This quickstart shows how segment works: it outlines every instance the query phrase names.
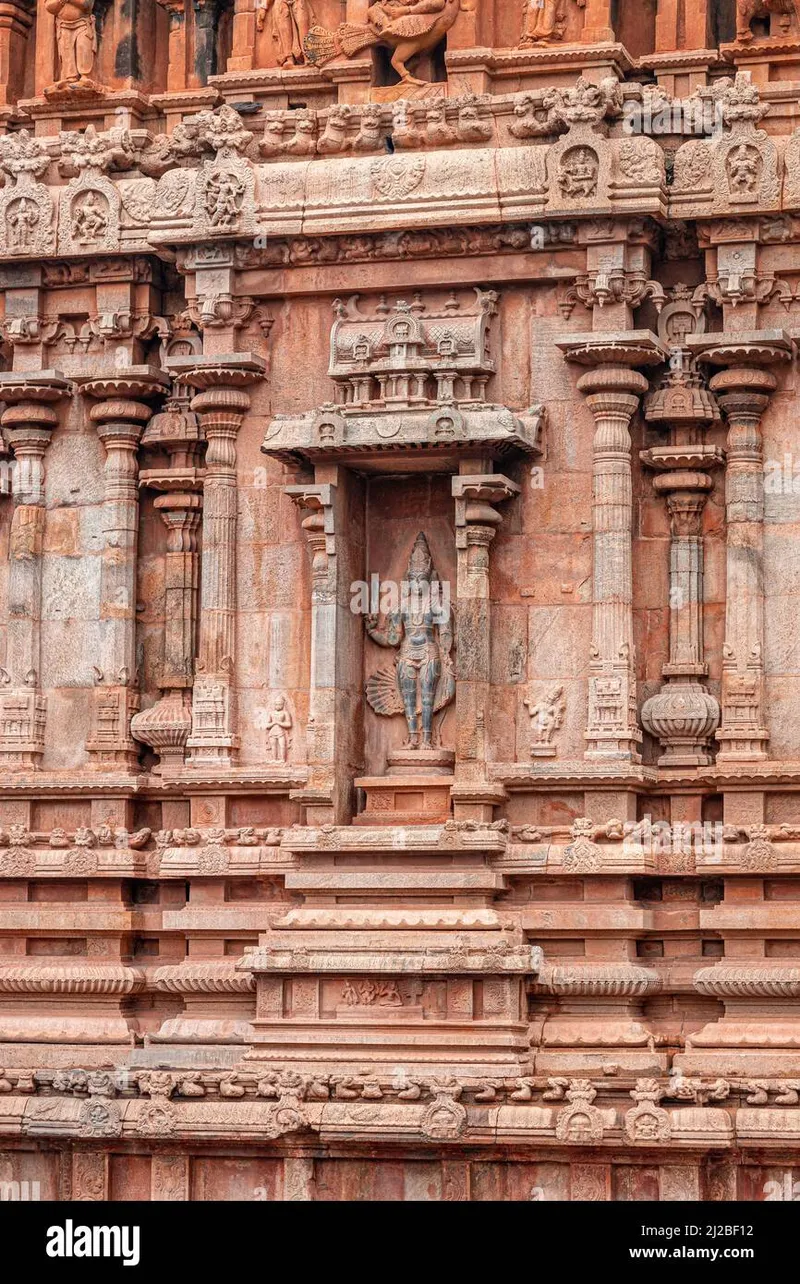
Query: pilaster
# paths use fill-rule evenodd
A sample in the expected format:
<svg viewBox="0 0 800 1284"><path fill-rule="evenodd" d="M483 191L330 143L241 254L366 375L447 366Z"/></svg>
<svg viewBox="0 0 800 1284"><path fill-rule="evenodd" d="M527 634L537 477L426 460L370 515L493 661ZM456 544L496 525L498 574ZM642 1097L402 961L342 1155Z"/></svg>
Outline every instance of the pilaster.
<svg viewBox="0 0 800 1284"><path fill-rule="evenodd" d="M764 481L761 421L778 381L769 367L790 360L791 342L782 331L756 331L730 335L708 335L689 342L701 360L718 369L709 382L728 423L726 480L727 566L726 614L722 682L722 721L716 737L720 745L717 762L765 761L769 736L764 703Z"/></svg>
<svg viewBox="0 0 800 1284"><path fill-rule="evenodd" d="M164 375L148 366L132 366L122 371L79 378L81 391L96 402L89 415L105 448L104 491L104 546L101 579L100 625L101 646L87 747L91 764L99 769L120 765L135 769L138 765L138 748L130 733L130 722L139 705L136 651L136 581L139 514L137 453L143 430L153 411L149 402L165 393L167 385Z"/></svg>
<svg viewBox="0 0 800 1284"><path fill-rule="evenodd" d="M637 695L633 629L632 528L633 515L630 424L649 381L634 367L663 361L664 352L654 334L636 331L619 334L577 336L558 343L568 359L591 368L578 379L577 388L584 394L596 422L593 450L593 637L590 662L586 759L594 760L639 762L642 734L637 724Z"/></svg>
<svg viewBox="0 0 800 1284"><path fill-rule="evenodd" d="M670 518L669 660L662 670L666 686L642 707L642 721L645 729L658 738L663 749L658 765L680 767L707 765L711 760L709 741L719 724L720 706L701 683L708 672L703 649L703 554L702 517L707 495L714 483L708 471L724 462L721 450L697 440L702 429L720 419L715 399L706 391L689 354L678 346L672 350L670 375L648 400L645 419L653 426L669 428L670 443L641 453L643 463L656 471L654 490L665 498Z"/></svg>
<svg viewBox="0 0 800 1284"><path fill-rule="evenodd" d="M452 479L452 492L455 500L457 565L456 603L457 646L456 651L456 740L455 781L451 792L456 819L492 820L494 806L503 801L504 791L495 784L490 786L487 767L486 713L490 697L491 620L490 581L490 550L502 518L495 506L519 494L520 487L504 475L490 472L472 473L473 461L464 461L457 476Z"/></svg>
<svg viewBox="0 0 800 1284"><path fill-rule="evenodd" d="M39 767L44 753L47 704L42 685L41 625L42 613L42 567L45 514L45 454L59 419L54 405L66 395L69 385L60 373L51 370L0 376L0 400L6 404L0 422L14 456L12 483L14 506L9 546L9 608L5 665L0 673L0 768Z"/></svg>
<svg viewBox="0 0 800 1284"><path fill-rule="evenodd" d="M236 480L236 439L251 400L245 389L264 375L264 362L250 354L231 354L219 357L177 358L168 363L168 368L196 391L190 407L198 415L207 443L203 497L200 627L198 655L192 695L192 731L187 743L190 766L228 768L235 763L239 742L236 732L235 679L237 485Z"/></svg>

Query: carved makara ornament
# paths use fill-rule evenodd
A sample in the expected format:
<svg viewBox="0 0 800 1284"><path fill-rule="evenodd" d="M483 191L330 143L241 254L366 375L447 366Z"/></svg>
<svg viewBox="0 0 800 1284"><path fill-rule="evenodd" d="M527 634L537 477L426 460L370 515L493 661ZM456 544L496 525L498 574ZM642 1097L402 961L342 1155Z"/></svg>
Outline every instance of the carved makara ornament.
<svg viewBox="0 0 800 1284"><path fill-rule="evenodd" d="M354 57L371 46L382 46L391 50L391 64L404 83L420 85L427 83L414 77L407 65L410 60L435 48L453 26L462 8L469 11L468 5L461 0L380 0L369 7L365 24L343 23L333 33L321 27L312 28L304 43L306 56L311 63L322 65L337 57Z"/></svg>
<svg viewBox="0 0 800 1284"><path fill-rule="evenodd" d="M434 715L452 702L455 694L455 679L452 655L453 641L453 624L448 603L442 598L441 583L435 570L426 537L421 532L416 538L409 560L406 580L402 584L400 609L388 615L385 628L380 629L378 615L369 615L366 619L367 634L380 646L399 649L394 669L380 669L366 683L367 700L375 712L384 717L404 713L408 729L407 747L413 749L434 749Z"/></svg>

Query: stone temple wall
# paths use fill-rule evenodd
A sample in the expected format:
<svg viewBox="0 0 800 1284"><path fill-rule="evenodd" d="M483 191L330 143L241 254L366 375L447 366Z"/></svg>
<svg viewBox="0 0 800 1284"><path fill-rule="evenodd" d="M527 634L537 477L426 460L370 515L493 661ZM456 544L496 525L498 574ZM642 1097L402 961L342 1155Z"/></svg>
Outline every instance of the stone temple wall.
<svg viewBox="0 0 800 1284"><path fill-rule="evenodd" d="M760 1200L800 1164L800 460L795 399L800 311L800 7L792 0L424 0L140 1L135 18L116 0L7 0L0 28L0 1184L38 1181L44 1199Z"/></svg>

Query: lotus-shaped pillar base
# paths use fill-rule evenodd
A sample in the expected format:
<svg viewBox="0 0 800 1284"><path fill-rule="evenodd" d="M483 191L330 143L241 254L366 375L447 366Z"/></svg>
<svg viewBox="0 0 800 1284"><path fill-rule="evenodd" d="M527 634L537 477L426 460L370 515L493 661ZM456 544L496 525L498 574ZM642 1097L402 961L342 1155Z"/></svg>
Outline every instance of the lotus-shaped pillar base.
<svg viewBox="0 0 800 1284"><path fill-rule="evenodd" d="M645 729L659 741L664 751L658 761L658 765L680 767L706 765L712 761L709 744L720 721L720 708L716 699L710 695L700 683L689 680L679 680L668 684L656 695L647 700L642 709L642 722Z"/></svg>

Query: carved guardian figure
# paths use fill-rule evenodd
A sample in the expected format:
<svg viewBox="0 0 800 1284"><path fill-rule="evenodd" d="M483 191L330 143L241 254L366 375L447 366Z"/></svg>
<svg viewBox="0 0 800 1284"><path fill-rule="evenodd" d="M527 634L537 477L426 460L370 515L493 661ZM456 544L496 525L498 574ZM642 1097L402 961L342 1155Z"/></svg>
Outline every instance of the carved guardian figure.
<svg viewBox="0 0 800 1284"><path fill-rule="evenodd" d="M97 40L93 0L46 0L46 10L54 15L60 72L57 88L65 88L76 84L86 86L92 85L90 78L97 49Z"/></svg>

